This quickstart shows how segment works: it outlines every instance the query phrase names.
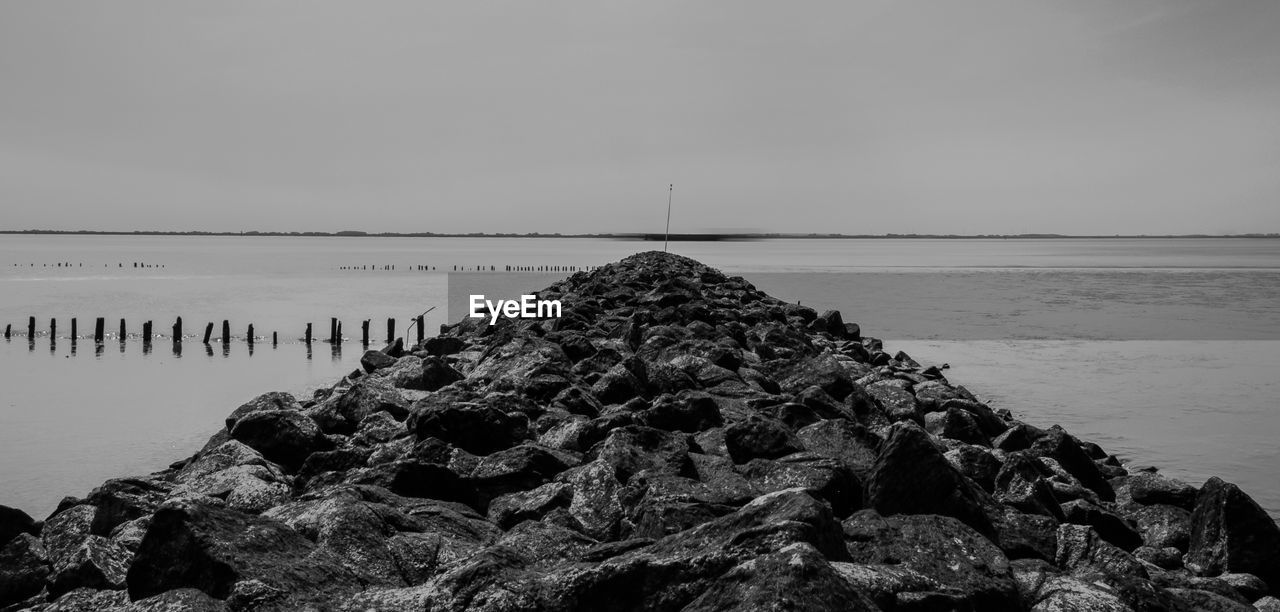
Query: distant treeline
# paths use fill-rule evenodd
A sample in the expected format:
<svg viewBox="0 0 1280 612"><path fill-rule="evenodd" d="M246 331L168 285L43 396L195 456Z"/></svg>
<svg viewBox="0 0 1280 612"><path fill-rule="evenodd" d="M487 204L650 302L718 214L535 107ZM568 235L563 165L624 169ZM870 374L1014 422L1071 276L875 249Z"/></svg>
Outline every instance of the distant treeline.
<svg viewBox="0 0 1280 612"><path fill-rule="evenodd" d="M127 235L150 236L248 236L281 237L295 236L308 237L414 237L437 238L463 237L470 238L587 238L661 240L664 235L648 233L589 233L571 234L531 232L527 233L491 233L383 232L375 233L352 230L333 232L283 232L261 231L226 232L192 231L149 231L57 230L30 229L26 230L0 230L1 234L55 235ZM948 234L895 234L785 233L720 233L678 234L672 233L669 239L689 241L786 239L1125 239L1214 238L1280 238L1280 233L1217 234L1115 235L1075 235L1042 233L1030 234L980 234L970 235Z"/></svg>

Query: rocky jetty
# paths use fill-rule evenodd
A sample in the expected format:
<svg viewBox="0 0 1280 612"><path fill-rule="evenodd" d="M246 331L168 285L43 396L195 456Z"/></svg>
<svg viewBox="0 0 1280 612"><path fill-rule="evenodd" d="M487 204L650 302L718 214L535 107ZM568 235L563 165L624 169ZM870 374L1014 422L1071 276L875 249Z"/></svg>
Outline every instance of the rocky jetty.
<svg viewBox="0 0 1280 612"><path fill-rule="evenodd" d="M1198 489L1149 470L1127 470L1114 455L1061 429L1021 423L900 352L893 355L834 310L823 313L768 297L744 281L678 256L648 252L550 286L538 297L563 301L563 318L542 320L464 320L415 347L392 346L362 358L363 369L306 399L270 392L236 409L202 450L158 473L108 481L82 498L68 498L43 522L0 507L0 610L733 610L1033 611L1280 610L1280 531L1270 517L1239 488L1215 478Z"/></svg>

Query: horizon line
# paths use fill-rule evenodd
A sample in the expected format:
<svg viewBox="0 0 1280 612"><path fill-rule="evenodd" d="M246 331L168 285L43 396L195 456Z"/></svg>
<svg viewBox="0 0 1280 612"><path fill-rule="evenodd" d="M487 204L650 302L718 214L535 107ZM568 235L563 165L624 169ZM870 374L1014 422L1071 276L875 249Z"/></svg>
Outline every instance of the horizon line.
<svg viewBox="0 0 1280 612"><path fill-rule="evenodd" d="M27 229L23 230L0 230L0 235L125 235L154 236L234 236L269 237L355 237L394 238L401 237L456 238L607 238L652 241L661 240L664 234L636 232L586 232L582 233L502 232L371 232L356 230L342 230L334 232L312 231L272 231L250 230L241 231L165 230L73 230ZM881 234L859 234L800 232L687 232L669 234L673 240L690 241L764 240L771 239L1108 239L1235 238L1280 238L1280 232L1223 234L1190 233L1186 234L1073 234L1046 233L982 234L887 233Z"/></svg>

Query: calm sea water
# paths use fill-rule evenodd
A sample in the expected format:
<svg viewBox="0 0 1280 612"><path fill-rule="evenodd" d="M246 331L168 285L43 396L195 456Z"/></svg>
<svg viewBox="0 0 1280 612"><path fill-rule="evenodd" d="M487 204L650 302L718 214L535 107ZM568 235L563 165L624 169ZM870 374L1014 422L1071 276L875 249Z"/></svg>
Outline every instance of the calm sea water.
<svg viewBox="0 0 1280 612"><path fill-rule="evenodd" d="M1058 423L1138 464L1153 464L1193 483L1218 474L1241 485L1274 514L1280 514L1280 415L1277 411L1280 363L1280 241L1227 239L1057 240L789 240L673 244L671 250L741 275L778 297L822 309L837 308L871 334L927 363L950 363L949 379L1043 427ZM37 316L39 333L32 343L20 335L0 346L0 502L44 516L63 495L79 495L109 477L153 471L196 450L238 404L269 389L308 394L358 366L360 321L371 318L374 338L384 337L386 318L395 317L400 335L408 319L428 309L427 330L448 320L449 271L482 267L601 265L660 244L584 239L466 239L66 236L0 236L0 322L25 335L27 316ZM188 338L177 356L167 338L155 341L148 353L134 336L148 319L165 335L176 316L183 316L186 334L202 334L205 323L229 320L236 339L227 350ZM93 319L104 316L111 335L125 318L130 336L122 345L113 335L99 350L90 339L69 340L70 317L78 318L80 336L92 335ZM308 348L298 340L310 321L318 338L327 338L329 317L341 318L348 341L338 353L322 342ZM546 284L546 276L494 273L491 283L526 290ZM260 337L252 352L242 339L250 322ZM49 318L58 318L58 337L47 336Z"/></svg>

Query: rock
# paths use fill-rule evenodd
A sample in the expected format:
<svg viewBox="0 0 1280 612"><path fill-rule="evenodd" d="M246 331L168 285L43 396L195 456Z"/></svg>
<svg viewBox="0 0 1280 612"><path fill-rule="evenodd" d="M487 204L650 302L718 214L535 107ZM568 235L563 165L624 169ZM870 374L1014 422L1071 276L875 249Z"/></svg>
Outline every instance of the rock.
<svg viewBox="0 0 1280 612"><path fill-rule="evenodd" d="M545 609L611 609L623 601L629 609L680 610L709 590L717 579L728 574L744 560L784 550L792 544L807 543L824 559L847 560L839 527L825 504L798 490L788 490L761 496L735 512L661 539L654 543L585 567L558 570L537 581L542 600L537 607ZM816 585L830 585L829 580L815 580ZM524 607L534 607L533 602L526 602Z"/></svg>
<svg viewBox="0 0 1280 612"><path fill-rule="evenodd" d="M1132 525L1119 515L1106 509L1086 501L1074 500L1061 506L1065 515L1065 522L1080 525L1089 525L1103 539L1130 553L1143 544L1143 539Z"/></svg>
<svg viewBox="0 0 1280 612"><path fill-rule="evenodd" d="M924 593L941 591L957 596L947 604L956 608L979 610L1015 610L1018 603L1017 591L1009 562L1003 553L978 532L954 518L936 515L907 515L883 517L874 511L864 509L842 523L845 540L852 562L866 564L891 564L897 569L905 569L927 576L941 586L917 593L917 597L904 597L909 591L895 592L897 602L914 601Z"/></svg>
<svg viewBox="0 0 1280 612"><path fill-rule="evenodd" d="M461 338L445 336L426 338L423 342L423 349L430 355L442 357L459 353L466 349L466 344Z"/></svg>
<svg viewBox="0 0 1280 612"><path fill-rule="evenodd" d="M1058 531L1058 548L1054 562L1057 566L1071 570L1090 569L1109 575L1122 575L1146 579L1148 575L1142 564L1124 551L1100 538L1092 528L1085 525L1061 524Z"/></svg>
<svg viewBox="0 0 1280 612"><path fill-rule="evenodd" d="M124 592L116 590L99 590L85 587L76 589L63 595L47 607L43 608L42 612L97 612L107 610L116 610L128 604L128 598Z"/></svg>
<svg viewBox="0 0 1280 612"><path fill-rule="evenodd" d="M543 448L530 444L525 444L491 454L481 459L477 466L470 473L468 481L477 491L477 507L486 509L492 499L505 494L534 489L552 480L556 475L581 462L567 453Z"/></svg>
<svg viewBox="0 0 1280 612"><path fill-rule="evenodd" d="M810 451L839 460L847 467L862 481L869 477L883 441L863 425L843 419L826 419L800 429L796 434L804 448Z"/></svg>
<svg viewBox="0 0 1280 612"><path fill-rule="evenodd" d="M531 490L514 492L496 498L488 505L488 519L503 529L508 529L523 521L538 520L556 508L568 507L573 497L573 490L569 485L561 482L545 484Z"/></svg>
<svg viewBox="0 0 1280 612"><path fill-rule="evenodd" d="M905 514L940 514L957 518L984 535L995 538L995 531L984 510L980 489L968 481L952 467L922 429L912 424L898 423L893 426L874 466L867 487L868 505L884 515Z"/></svg>
<svg viewBox="0 0 1280 612"><path fill-rule="evenodd" d="M238 421L249 414L265 411L285 410L294 411L301 410L301 406L294 396L286 392L277 391L264 394L257 397L242 405L232 412L226 419L226 430L230 432Z"/></svg>
<svg viewBox="0 0 1280 612"><path fill-rule="evenodd" d="M245 416L237 421L231 432L232 437L259 452L268 460L279 464L290 470L296 471L311 453L330 449L332 445L324 436L315 421L300 412L280 410L278 411L255 412Z"/></svg>
<svg viewBox="0 0 1280 612"><path fill-rule="evenodd" d="M41 592L50 573L46 551L40 539L25 531L10 539L6 545L0 546L0 608L32 597Z"/></svg>
<svg viewBox="0 0 1280 612"><path fill-rule="evenodd" d="M1035 441L1030 452L1038 456L1052 458L1083 485L1095 493L1104 501L1115 501L1115 494L1109 483L1102 476L1093 460L1086 455L1075 438L1069 435L1062 429L1055 426L1049 430L1045 436Z"/></svg>
<svg viewBox="0 0 1280 612"><path fill-rule="evenodd" d="M1253 606L1238 602L1208 591L1182 588L1170 588L1165 590L1165 594L1178 605L1187 610L1194 610L1198 612L1256 612Z"/></svg>
<svg viewBox="0 0 1280 612"><path fill-rule="evenodd" d="M171 493L172 487L168 484L154 479L134 478L110 479L89 493L85 501L97 508L90 529L90 533L103 536L109 535L114 528L123 523L151 514Z"/></svg>
<svg viewBox="0 0 1280 612"><path fill-rule="evenodd" d="M292 602L324 601L358 589L358 581L331 552L316 549L314 544L280 521L187 501L165 504L157 511L127 574L128 596L135 601L178 588L196 588L217 599L227 599L242 583L254 581L283 592Z"/></svg>
<svg viewBox="0 0 1280 612"><path fill-rule="evenodd" d="M1259 612L1280 612L1280 600L1272 596L1267 596L1261 598L1254 602L1253 607Z"/></svg>
<svg viewBox="0 0 1280 612"><path fill-rule="evenodd" d="M1269 586L1259 577L1255 575L1247 573L1225 573L1216 578L1225 583L1233 589L1247 602L1253 601L1266 595Z"/></svg>
<svg viewBox="0 0 1280 612"><path fill-rule="evenodd" d="M803 450L802 445L793 433L776 421L766 419L756 418L730 424L725 430L725 442L728 453L735 463L744 463L756 458L772 459Z"/></svg>
<svg viewBox="0 0 1280 612"><path fill-rule="evenodd" d="M962 445L944 453L944 457L964 476L980 486L984 491L993 492L995 488L995 479L1003 466L1002 462L983 447L972 445Z"/></svg>
<svg viewBox="0 0 1280 612"><path fill-rule="evenodd" d="M416 498L424 498L456 502L479 508L484 508L479 502L477 492L472 484L457 475L455 471L446 466L412 460L399 460L348 473L347 480L350 484L379 486L400 496Z"/></svg>
<svg viewBox="0 0 1280 612"><path fill-rule="evenodd" d="M0 505L0 548L20 534L38 535L39 531L33 519L22 510Z"/></svg>
<svg viewBox="0 0 1280 612"><path fill-rule="evenodd" d="M571 498L568 512L576 522L583 533L598 540L610 540L617 534L620 522L624 513L620 498L622 486L617 477L617 470L607 462L598 459L584 465L569 470L557 476L557 481L567 484L570 488Z"/></svg>
<svg viewBox="0 0 1280 612"><path fill-rule="evenodd" d="M483 455L508 448L530 438L526 419L507 414L493 408L475 405L430 403L423 407L416 407L409 421L409 427L420 440L431 437L438 438L469 452Z"/></svg>
<svg viewBox="0 0 1280 612"><path fill-rule="evenodd" d="M996 544L1009 559L1039 559L1050 562L1054 560L1057 549L1057 535L1058 521L1052 517L1039 514L1027 514L1004 505L1000 511L992 514L991 518L997 533Z"/></svg>
<svg viewBox="0 0 1280 612"><path fill-rule="evenodd" d="M1228 572L1240 572L1254 574L1266 582L1275 594L1280 587L1280 531L1273 519L1251 498L1234 485L1215 477L1208 480L1198 494L1191 518L1190 544L1185 559L1185 567L1200 575L1215 575Z"/></svg>
<svg viewBox="0 0 1280 612"><path fill-rule="evenodd" d="M425 531L426 525L398 507L383 503L381 499L364 496L359 488L339 488L325 492L325 497L289 503L273 509L262 516L282 522L340 561L345 570L358 577L363 584L379 586L406 586L405 557L389 541L404 531L415 535Z"/></svg>
<svg viewBox="0 0 1280 612"><path fill-rule="evenodd" d="M665 430L695 433L724 424L716 399L712 395L701 392L683 392L676 396L665 395L657 398L649 408L637 416L637 422L643 425Z"/></svg>
<svg viewBox="0 0 1280 612"><path fill-rule="evenodd" d="M124 587L126 573L133 554L122 546L101 536L91 535L81 540L78 546L70 551L66 551L54 560L49 581L50 593L55 596L79 588L118 590Z"/></svg>
<svg viewBox="0 0 1280 612"><path fill-rule="evenodd" d="M371 378L358 381L342 395L328 400L309 413L324 432L348 435L354 434L363 420L379 412L385 412L398 421L404 421L409 416L409 403L399 390L380 379Z"/></svg>
<svg viewBox="0 0 1280 612"><path fill-rule="evenodd" d="M1002 435L1009 427L1002 419L995 414L990 407L983 403L967 399L955 399L945 401L940 405L940 409L945 412L954 409L958 409L971 417L984 437L993 438Z"/></svg>
<svg viewBox="0 0 1280 612"><path fill-rule="evenodd" d="M994 448L1008 452L1030 449L1035 441L1047 435L1045 431L1023 423L1016 423L995 438L991 444Z"/></svg>
<svg viewBox="0 0 1280 612"><path fill-rule="evenodd" d="M603 408L599 401L589 392L580 386L572 386L561 391L552 399L552 404L560 407L572 414L584 416L588 418L594 418L599 416Z"/></svg>
<svg viewBox="0 0 1280 612"><path fill-rule="evenodd" d="M1130 509L1127 515L1133 519L1144 543L1148 546L1156 548L1172 547L1182 551L1187 551L1190 541L1191 529L1191 513L1178 507L1157 504Z"/></svg>
<svg viewBox="0 0 1280 612"><path fill-rule="evenodd" d="M865 387L866 391L878 401L884 411L891 421L912 420L924 426L922 414L919 409L914 395L908 389L904 381L896 380L873 382Z"/></svg>
<svg viewBox="0 0 1280 612"><path fill-rule="evenodd" d="M379 350L368 350L361 356L360 363L365 372L370 373L395 365L397 359Z"/></svg>
<svg viewBox="0 0 1280 612"><path fill-rule="evenodd" d="M226 602L214 598L197 589L185 588L171 590L154 596L131 602L120 610L120 612L229 612Z"/></svg>
<svg viewBox="0 0 1280 612"><path fill-rule="evenodd" d="M755 459L742 466L742 473L761 494L782 490L800 488L831 504L835 516L843 518L862 507L862 496L861 483L851 471L837 460L808 453L797 453L778 460Z"/></svg>
<svg viewBox="0 0 1280 612"><path fill-rule="evenodd" d="M1134 612L1134 610L1102 585L1093 584L1071 576L1040 573L1019 573L1019 590L1021 599L1029 611L1036 612Z"/></svg>
<svg viewBox="0 0 1280 612"><path fill-rule="evenodd" d="M747 609L861 611L874 612L880 609L846 581L817 550L807 543L794 543L776 552L751 559L738 564L713 581L701 595L682 609L689 612L734 610Z"/></svg>
<svg viewBox="0 0 1280 612"><path fill-rule="evenodd" d="M1189 511L1193 509L1197 495L1197 490L1193 487L1176 479L1168 478L1157 473L1149 473L1139 472L1128 477L1125 482L1129 488L1130 494L1134 502L1145 505L1160 504L1172 505Z"/></svg>
<svg viewBox="0 0 1280 612"><path fill-rule="evenodd" d="M1182 567L1182 552L1176 548L1171 547L1161 548L1154 548L1150 546L1142 546L1133 551L1134 557L1140 561L1148 563L1162 569L1169 570L1174 570Z"/></svg>
<svg viewBox="0 0 1280 612"><path fill-rule="evenodd" d="M42 542L51 563L57 563L71 555L92 532L92 525L97 511L96 507L86 504L80 504L54 514L46 521L41 533Z"/></svg>
<svg viewBox="0 0 1280 612"><path fill-rule="evenodd" d="M463 375L446 363L438 356L430 356L422 360L421 389L428 391L435 391L453 383L464 379Z"/></svg>
<svg viewBox="0 0 1280 612"><path fill-rule="evenodd" d="M830 353L824 354L795 362L776 373L775 376L782 390L794 394L812 386L817 386L837 400L844 400L855 388L854 378L846 367Z"/></svg>
<svg viewBox="0 0 1280 612"><path fill-rule="evenodd" d="M626 483L634 474L647 470L657 473L686 476L693 476L693 468L689 455L692 449L689 436L637 425L630 425L612 430L606 439L591 451L593 458L610 466L620 482Z"/></svg>
<svg viewBox="0 0 1280 612"><path fill-rule="evenodd" d="M640 396L643 392L643 385L639 379L622 365L622 363L614 366L596 381L591 388L592 394L602 402L606 404L619 404Z"/></svg>

